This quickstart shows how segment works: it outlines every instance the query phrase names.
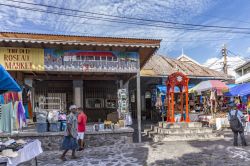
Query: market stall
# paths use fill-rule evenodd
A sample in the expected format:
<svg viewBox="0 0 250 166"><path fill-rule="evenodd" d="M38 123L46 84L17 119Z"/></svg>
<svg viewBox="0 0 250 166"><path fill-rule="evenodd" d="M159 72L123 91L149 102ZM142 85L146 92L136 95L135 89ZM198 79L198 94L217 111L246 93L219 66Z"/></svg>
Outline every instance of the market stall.
<svg viewBox="0 0 250 166"><path fill-rule="evenodd" d="M250 132L250 122L249 124L250 118L250 83L243 83L245 84L240 84L235 86L231 88L229 88L229 91L223 94L226 96L236 103L237 104L237 108L242 111L245 117L245 128L246 132Z"/></svg>
<svg viewBox="0 0 250 166"><path fill-rule="evenodd" d="M227 109L227 105L228 99L223 96L223 92L227 91L228 87L225 83L218 80L209 80L207 81L203 81L198 84L194 87L189 90L190 94L193 98L192 102L194 102L193 107L190 112L194 112L198 113L198 120L202 122L205 125L214 126L212 125L217 126L218 130L222 125L218 123L217 117L218 118L222 119L219 121L223 122L223 126L227 126L229 124L227 120L226 121Z"/></svg>
<svg viewBox="0 0 250 166"><path fill-rule="evenodd" d="M42 153L41 143L37 140L31 140L27 141L10 139L9 137L4 137L4 133L13 133L14 131L21 130L26 123L25 110L22 103L22 94L20 93L21 89L17 83L5 69L0 65L0 116L0 131L1 135L0 140L0 163L6 165L15 166L23 162L30 160L35 157Z"/></svg>
<svg viewBox="0 0 250 166"><path fill-rule="evenodd" d="M21 163L28 161L34 158L37 166L37 158L35 158L43 152L41 145L41 142L38 140L30 140L26 142L27 141L21 140L16 140L11 139L0 145L1 156L0 157L0 164L4 164L7 166L16 166Z"/></svg>

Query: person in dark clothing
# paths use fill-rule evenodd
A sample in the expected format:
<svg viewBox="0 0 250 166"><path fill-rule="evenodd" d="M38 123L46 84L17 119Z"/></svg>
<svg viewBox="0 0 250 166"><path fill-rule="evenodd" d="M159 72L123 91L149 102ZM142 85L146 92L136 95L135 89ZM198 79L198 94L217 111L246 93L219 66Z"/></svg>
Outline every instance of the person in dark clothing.
<svg viewBox="0 0 250 166"><path fill-rule="evenodd" d="M240 135L242 146L247 146L247 145L244 134L244 128L242 122L242 121L244 117L243 113L239 110L237 110L235 103L230 103L229 105L230 109L228 117L229 122L230 120L231 122L233 118L231 117L235 116L237 117L240 123L239 122L240 126L240 129L238 130L234 130L232 129L232 130L234 134L234 146L238 146L238 135ZM232 126L230 127L232 128ZM231 126L231 123L230 124Z"/></svg>

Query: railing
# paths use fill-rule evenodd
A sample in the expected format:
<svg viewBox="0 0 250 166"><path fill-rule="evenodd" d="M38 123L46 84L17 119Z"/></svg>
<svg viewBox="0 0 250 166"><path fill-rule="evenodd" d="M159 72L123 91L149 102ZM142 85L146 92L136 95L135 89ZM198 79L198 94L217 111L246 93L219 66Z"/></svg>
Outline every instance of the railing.
<svg viewBox="0 0 250 166"><path fill-rule="evenodd" d="M83 61L68 61L63 63L59 62L50 62L48 60L45 64L45 70L50 71L60 71L85 72L109 72L120 73L124 72L129 73L136 73L138 70L138 66L139 68L138 62L132 61L104 61L87 60Z"/></svg>

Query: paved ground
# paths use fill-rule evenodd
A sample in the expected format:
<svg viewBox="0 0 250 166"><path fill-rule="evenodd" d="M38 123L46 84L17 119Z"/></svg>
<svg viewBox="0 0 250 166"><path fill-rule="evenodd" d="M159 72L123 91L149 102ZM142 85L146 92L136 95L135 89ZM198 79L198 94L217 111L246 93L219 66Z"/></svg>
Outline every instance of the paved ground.
<svg viewBox="0 0 250 166"><path fill-rule="evenodd" d="M184 166L189 165L196 166L221 166L225 165L232 166L244 166L244 165L248 166L250 162L250 146L246 147L235 147L231 146L232 142L232 135L230 135L223 140L219 141L203 141L181 142L172 142L158 143L146 142L139 144L133 144L115 145L107 147L103 147L91 148L87 149L83 152L78 153L79 159L75 160L71 160L69 155L68 157L68 161L62 162L59 158L61 152L57 151L49 152L45 152L40 156L38 158L38 165L45 166L56 166L60 165L65 166L90 166L94 165L99 166L143 166L165 166L169 165ZM22 164L22 166L34 165L34 161ZM250 144L250 136L247 136L248 141Z"/></svg>

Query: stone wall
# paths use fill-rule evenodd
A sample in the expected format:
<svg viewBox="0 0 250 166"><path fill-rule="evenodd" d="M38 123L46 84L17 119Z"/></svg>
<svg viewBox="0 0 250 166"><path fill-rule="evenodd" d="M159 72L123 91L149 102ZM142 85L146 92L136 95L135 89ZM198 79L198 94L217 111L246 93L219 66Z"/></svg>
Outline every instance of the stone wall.
<svg viewBox="0 0 250 166"><path fill-rule="evenodd" d="M108 145L119 144L132 143L133 141L133 134L134 130L131 128L124 130L107 131L93 132L86 132L85 136L86 146L87 147L95 147ZM44 133L30 132L25 132L17 134L9 135L11 134L6 134L0 135L0 138L7 137L9 137L15 139L25 139L23 140L30 139L38 139L41 141L43 150L59 150L62 142L64 133L62 132L48 132Z"/></svg>

